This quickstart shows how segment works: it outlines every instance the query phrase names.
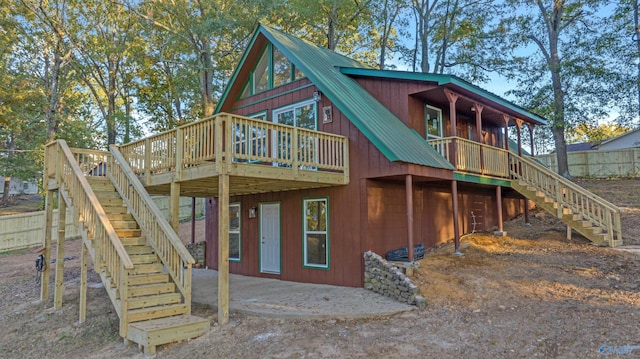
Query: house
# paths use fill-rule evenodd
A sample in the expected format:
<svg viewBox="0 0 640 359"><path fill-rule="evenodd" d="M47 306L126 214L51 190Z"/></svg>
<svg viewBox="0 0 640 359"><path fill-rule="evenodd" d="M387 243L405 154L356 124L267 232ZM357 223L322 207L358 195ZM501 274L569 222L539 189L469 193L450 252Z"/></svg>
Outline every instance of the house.
<svg viewBox="0 0 640 359"><path fill-rule="evenodd" d="M257 29L218 105L215 113L232 113L286 125L345 136L349 142L349 181L346 185L299 190L295 189L230 197L229 202L230 271L234 273L296 281L361 287L363 280L362 254L368 250L381 253L413 243L429 247L458 238L464 233L501 228L502 218L511 218L524 210L524 197L510 189L508 163L505 156L505 126L530 127L545 124L545 119L454 76L378 70L261 24ZM217 202L210 198L207 202L207 265L217 269ZM458 156L464 156L464 148L483 153L487 163L451 163L456 156L454 142L459 149ZM497 157L504 160L497 167L492 163Z"/></svg>
<svg viewBox="0 0 640 359"><path fill-rule="evenodd" d="M608 150L612 150L632 148L640 148L640 128L632 130L620 135L610 139L604 141L598 146L598 150L604 151Z"/></svg>
<svg viewBox="0 0 640 359"><path fill-rule="evenodd" d="M414 260L414 245L432 246L452 240L459 255L461 234L492 229L503 235L502 220L527 210L526 198L551 213L597 245L619 245L622 241L619 209L540 165L522 150L522 129L526 128L532 144L532 127L546 123L544 119L454 76L377 70L261 24L256 30L213 116L104 151L69 148L63 139L45 145L44 185L46 218L52 218L55 195L61 213L72 207L73 225L82 236L79 322L86 320L87 262L90 256L119 318L119 336L144 347L145 353L152 354L158 345L194 338L209 330L209 320L191 314L191 272L195 261L178 236L180 196L206 198L207 266L218 269L218 324L229 322L229 272L285 280L359 287L363 285L363 254L369 250L381 253L407 245L409 261ZM62 307L64 268L64 241L58 239L54 307ZM170 195L169 222L152 199L151 194ZM45 220L44 263L50 263L52 221ZM48 298L49 280L42 280L40 298ZM508 138L508 126L515 126L518 138ZM45 267L42 276L47 279L52 268ZM59 238L64 238L64 226L60 226Z"/></svg>

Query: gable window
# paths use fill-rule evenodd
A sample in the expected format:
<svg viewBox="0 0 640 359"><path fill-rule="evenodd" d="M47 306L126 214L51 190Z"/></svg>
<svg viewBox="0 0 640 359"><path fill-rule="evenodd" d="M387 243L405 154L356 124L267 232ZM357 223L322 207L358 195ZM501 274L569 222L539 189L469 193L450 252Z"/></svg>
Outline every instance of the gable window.
<svg viewBox="0 0 640 359"><path fill-rule="evenodd" d="M437 108L429 105L425 105L425 122L427 139L442 138L443 136L442 109Z"/></svg>
<svg viewBox="0 0 640 359"><path fill-rule="evenodd" d="M328 198L316 198L314 199L305 199L303 202L303 241L304 261L303 263L305 267L322 268L329 269L329 248L328 225Z"/></svg>
<svg viewBox="0 0 640 359"><path fill-rule="evenodd" d="M280 51L270 43L265 47L249 76L247 82L244 86L240 98L244 98L280 86L287 84L305 77L303 73Z"/></svg>
<svg viewBox="0 0 640 359"><path fill-rule="evenodd" d="M241 236L240 232L241 224L241 210L240 203L233 203L229 205L229 261L240 261L241 251Z"/></svg>

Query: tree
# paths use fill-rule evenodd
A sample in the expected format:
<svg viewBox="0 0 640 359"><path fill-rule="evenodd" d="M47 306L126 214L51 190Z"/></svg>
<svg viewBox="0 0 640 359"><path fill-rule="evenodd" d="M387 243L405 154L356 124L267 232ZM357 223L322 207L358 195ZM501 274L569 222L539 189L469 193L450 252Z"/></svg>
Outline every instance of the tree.
<svg viewBox="0 0 640 359"><path fill-rule="evenodd" d="M605 62L600 56L594 40L598 35L595 24L595 13L599 5L598 1L582 1L560 0L547 4L541 0L530 1L518 0L508 0L512 15L504 19L500 26L509 31L509 39L513 51L525 52L528 56L511 56L511 75L519 80L519 88L512 93L526 101L531 109L546 109L548 113L558 161L558 173L566 177L570 177L567 160L565 134L565 129L573 123L592 121L605 115L602 105L607 99L602 96Z"/></svg>
<svg viewBox="0 0 640 359"><path fill-rule="evenodd" d="M611 123L605 123L597 125L593 125L588 123L581 123L567 131L567 142L572 143L582 143L580 142L599 143L623 134L630 130L630 128Z"/></svg>

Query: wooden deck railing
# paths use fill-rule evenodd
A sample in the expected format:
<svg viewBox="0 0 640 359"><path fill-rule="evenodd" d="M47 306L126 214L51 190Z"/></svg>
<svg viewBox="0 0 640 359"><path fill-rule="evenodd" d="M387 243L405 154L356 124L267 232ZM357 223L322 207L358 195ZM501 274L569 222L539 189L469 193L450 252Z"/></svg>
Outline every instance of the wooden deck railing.
<svg viewBox="0 0 640 359"><path fill-rule="evenodd" d="M509 154L506 150L483 144L457 137L445 137L447 138L436 139L428 141L436 150L460 171L505 178L509 178L509 165L508 158Z"/></svg>
<svg viewBox="0 0 640 359"><path fill-rule="evenodd" d="M614 241L622 241L622 236L620 216L620 209L616 206L568 180L543 166L530 158L522 157L512 154L510 158L511 167L510 171L513 179L521 181L543 193L548 197L553 198L557 201L558 217L562 217L562 208L568 208L599 227L605 228L610 246L615 246Z"/></svg>
<svg viewBox="0 0 640 359"><path fill-rule="evenodd" d="M121 146L120 151L135 173L146 175L178 171L207 162L213 162L217 164L239 162L276 166L290 167L296 169L337 172L343 173L348 177L348 139L342 136L325 133L229 114L219 114L145 139Z"/></svg>
<svg viewBox="0 0 640 359"><path fill-rule="evenodd" d="M192 267L195 261L178 236L157 207L125 160L116 146L111 147L112 160L109 164L107 174L141 228L144 235L148 242L152 246L175 283L182 296L190 314L191 296L191 287Z"/></svg>
<svg viewBox="0 0 640 359"><path fill-rule="evenodd" d="M128 274L134 267L132 262L109 220L104 210L88 182L76 158L93 156L97 158L107 153L97 151L76 151L74 154L63 139L48 144L45 149L46 153L45 157L49 162L46 167L51 169L52 173L45 174L50 178L55 177L56 183L63 199L69 207L73 206L76 223L82 222L93 242L93 256L95 271L101 274L104 269L105 276L110 277L113 283L120 291L121 295L126 292ZM126 310L115 306L122 323L126 323ZM120 327L121 332L127 328Z"/></svg>

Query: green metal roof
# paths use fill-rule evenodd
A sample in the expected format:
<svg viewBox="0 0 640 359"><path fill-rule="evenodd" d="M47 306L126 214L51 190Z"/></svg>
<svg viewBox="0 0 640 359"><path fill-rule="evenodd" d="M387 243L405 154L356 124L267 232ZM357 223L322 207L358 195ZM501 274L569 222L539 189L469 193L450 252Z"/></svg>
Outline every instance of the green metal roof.
<svg viewBox="0 0 640 359"><path fill-rule="evenodd" d="M547 121L542 117L504 99L499 96L466 81L456 76L452 75L429 73L369 69L357 68L355 67L351 68L340 68L341 72L347 75L358 75L372 77L434 82L440 86L451 85L466 90L508 109L540 125L546 125Z"/></svg>
<svg viewBox="0 0 640 359"><path fill-rule="evenodd" d="M371 69L356 61L277 30L260 24L255 32L250 44L224 93L216 112L217 113L224 102L239 70L243 65L249 50L259 34L263 35L297 67L304 73L307 77L368 139L389 161L399 161L432 167L454 170L454 168L446 159L439 154L414 130L408 127L355 81L340 71L343 67L362 69Z"/></svg>

